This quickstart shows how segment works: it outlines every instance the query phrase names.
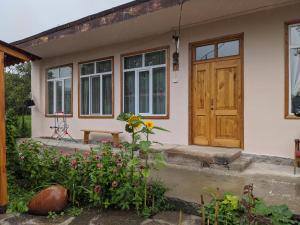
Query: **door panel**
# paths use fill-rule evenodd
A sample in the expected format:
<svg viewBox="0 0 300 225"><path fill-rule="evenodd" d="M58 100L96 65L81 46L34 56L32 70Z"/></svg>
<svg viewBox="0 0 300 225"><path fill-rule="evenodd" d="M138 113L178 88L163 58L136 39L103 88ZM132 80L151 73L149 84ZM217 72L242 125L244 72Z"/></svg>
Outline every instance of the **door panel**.
<svg viewBox="0 0 300 225"><path fill-rule="evenodd" d="M212 78L211 86L212 94L212 100L213 104L211 110L211 144L215 146L234 147L241 147L241 130L240 132L241 124L241 112L240 108L241 102L241 80L240 59L234 59L230 60L214 62L211 64L212 68L211 72Z"/></svg>
<svg viewBox="0 0 300 225"><path fill-rule="evenodd" d="M196 64L193 69L192 96L192 113L193 113L192 117L193 123L192 122L193 143L201 145L208 145L209 143L210 130L209 129L209 95L210 87L209 80L210 64Z"/></svg>
<svg viewBox="0 0 300 225"><path fill-rule="evenodd" d="M241 127L241 73L240 58L204 63L193 64L192 91L192 144L219 146L226 147L241 147L241 140L242 136Z"/></svg>

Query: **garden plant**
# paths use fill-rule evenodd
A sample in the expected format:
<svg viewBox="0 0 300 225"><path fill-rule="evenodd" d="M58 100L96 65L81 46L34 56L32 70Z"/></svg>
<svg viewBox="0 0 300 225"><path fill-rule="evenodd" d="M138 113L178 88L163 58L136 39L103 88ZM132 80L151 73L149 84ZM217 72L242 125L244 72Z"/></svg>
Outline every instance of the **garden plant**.
<svg viewBox="0 0 300 225"><path fill-rule="evenodd" d="M124 210L134 209L140 214L144 216L149 216L166 208L168 205L164 196L166 189L161 182L149 180L151 170L157 168L163 164L163 159L161 155L157 154L153 157L153 161L149 163L148 156L152 142L149 137L157 130L166 131L162 128L156 127L152 121L144 121L141 116L137 115L123 113L117 118L125 123L125 129L130 134L131 140L123 143L119 150L115 150L109 142L103 141L99 149L92 149L86 152L75 151L71 153L66 153L31 140L23 142L16 147L15 140L13 140L13 124L8 123L9 128L8 131L8 147L11 154L9 161L14 162L15 166L9 167L9 180L10 200L9 211L26 212L28 202L34 193L44 188L54 184L60 184L69 190L70 206L73 212L78 208L89 206L104 208L116 208ZM52 218L56 216L52 213L50 213Z"/></svg>

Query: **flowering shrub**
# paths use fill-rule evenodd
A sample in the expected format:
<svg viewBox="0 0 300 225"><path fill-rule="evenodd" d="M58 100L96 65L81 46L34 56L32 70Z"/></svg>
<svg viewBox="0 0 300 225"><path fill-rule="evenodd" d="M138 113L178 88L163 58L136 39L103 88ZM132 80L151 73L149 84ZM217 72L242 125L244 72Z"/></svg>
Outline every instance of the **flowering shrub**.
<svg viewBox="0 0 300 225"><path fill-rule="evenodd" d="M110 143L102 143L100 151L92 150L84 153L76 151L71 153L59 152L57 149L48 147L36 142L28 141L21 143L18 148L19 171L15 171L24 182L24 186L29 190L38 190L44 187L54 184L61 184L69 190L69 194L72 205L79 206L85 204L89 204L93 206L106 208L110 207L114 207L122 209L134 209L146 216L148 216L163 209L166 205L164 194L166 190L160 183L149 181L150 171L150 167L147 157L151 144L149 137L155 129L164 129L155 127L152 121L143 121L140 116L121 114L118 119L123 118L126 123L126 131L130 133L132 138L131 142L127 142L123 143L123 148L118 151L114 151ZM146 160L143 160L134 152L139 150L146 156ZM162 157L156 156L157 165L162 162Z"/></svg>

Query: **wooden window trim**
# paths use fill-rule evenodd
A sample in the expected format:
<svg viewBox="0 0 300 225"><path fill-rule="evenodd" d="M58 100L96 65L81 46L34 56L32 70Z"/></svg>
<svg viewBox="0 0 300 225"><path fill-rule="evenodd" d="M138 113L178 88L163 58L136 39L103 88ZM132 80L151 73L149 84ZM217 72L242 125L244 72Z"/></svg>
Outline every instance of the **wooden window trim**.
<svg viewBox="0 0 300 225"><path fill-rule="evenodd" d="M114 106L115 102L114 93L114 84L115 86L114 79L114 56L107 56L109 57L104 57L90 60L78 62L78 110L78 118L81 119L113 119L114 117ZM92 115L86 115L88 116L81 115L80 108L81 101L80 87L81 83L80 70L80 65L83 64L91 62L101 61L105 61L106 60L111 60L112 62L112 72L111 70L112 78L112 114L110 115L102 115L98 116Z"/></svg>
<svg viewBox="0 0 300 225"><path fill-rule="evenodd" d="M189 43L189 56L188 69L189 73L188 86L188 122L188 144L191 145L192 143L192 89L191 91L192 83L192 79L193 69L192 65L196 62L195 57L195 48L200 46L203 45L225 41L238 40L240 40L240 54L235 56L223 57L210 60L206 60L200 61L205 63L211 61L224 60L229 59L233 59L239 57L241 61L241 96L242 100L241 107L241 148L243 151L244 147L244 34L243 32L241 33L233 34L205 40L194 42Z"/></svg>
<svg viewBox="0 0 300 225"><path fill-rule="evenodd" d="M67 63L69 64L65 64L49 67L45 69L45 103L45 117L52 118L57 117L56 115L52 114L48 114L48 80L47 76L48 74L48 70L62 67L69 66L70 66L72 71L71 84L71 114L69 114L65 115L65 117L72 118L73 118L73 113L74 115L73 108L73 90L74 72L73 63ZM63 116L58 115L58 117L63 117Z"/></svg>
<svg viewBox="0 0 300 225"><path fill-rule="evenodd" d="M289 25L300 23L300 19L296 20L294 20L285 22L284 25L284 57L285 63L284 61L285 69L285 82L284 86L285 92L284 115L285 119L288 119L299 120L300 118L294 115L290 115L289 112L289 105L290 101L289 90L289 78L290 80L289 69Z"/></svg>
<svg viewBox="0 0 300 225"><path fill-rule="evenodd" d="M166 115L160 116L154 116L156 115L148 116L143 116L144 119L166 120L170 119L170 46L160 46L162 47L151 48L128 53L121 54L120 57L120 98L121 96L120 103L120 111L123 112L123 63L123 58L125 57L132 56L140 54L162 50L166 50L166 71L167 81L166 79L167 84L167 88L166 92L167 96L166 101Z"/></svg>
<svg viewBox="0 0 300 225"><path fill-rule="evenodd" d="M239 33L237 34L229 35L220 37L218 38L214 38L206 40L194 42L190 43L190 46L192 54L191 58L192 62L206 62L222 60L230 59L234 59L238 57L241 57L243 53L243 45L242 41L243 37L243 33ZM216 45L223 42L236 41L234 40L239 40L239 54L237 55L230 56L218 57L218 50L216 46L215 49L215 58L203 60L196 60L196 48L199 47L209 45L213 45L218 46Z"/></svg>

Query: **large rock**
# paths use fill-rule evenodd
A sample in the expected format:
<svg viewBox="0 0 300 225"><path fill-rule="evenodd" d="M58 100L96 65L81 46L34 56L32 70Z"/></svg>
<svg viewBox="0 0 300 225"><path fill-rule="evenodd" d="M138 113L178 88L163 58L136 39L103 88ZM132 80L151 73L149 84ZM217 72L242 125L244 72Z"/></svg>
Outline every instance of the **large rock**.
<svg viewBox="0 0 300 225"><path fill-rule="evenodd" d="M55 185L47 188L41 191L36 195L32 198L28 206L29 210L29 213L37 215L47 215L49 211L54 212L59 212L63 210L67 205L68 201L68 196L67 189L59 185Z"/></svg>

